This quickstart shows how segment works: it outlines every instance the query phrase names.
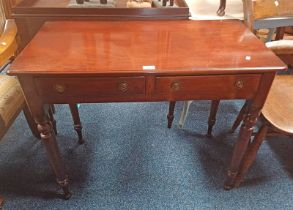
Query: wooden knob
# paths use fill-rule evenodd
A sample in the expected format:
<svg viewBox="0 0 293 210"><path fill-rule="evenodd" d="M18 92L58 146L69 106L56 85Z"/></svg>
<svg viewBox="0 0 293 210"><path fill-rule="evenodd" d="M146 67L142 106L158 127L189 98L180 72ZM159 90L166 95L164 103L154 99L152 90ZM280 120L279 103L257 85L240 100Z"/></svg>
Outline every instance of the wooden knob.
<svg viewBox="0 0 293 210"><path fill-rule="evenodd" d="M127 92L128 90L128 83L126 82L120 82L118 86L118 90L122 92Z"/></svg>
<svg viewBox="0 0 293 210"><path fill-rule="evenodd" d="M237 80L235 83L235 87L239 89L242 89L244 87L244 83L243 80Z"/></svg>
<svg viewBox="0 0 293 210"><path fill-rule="evenodd" d="M180 83L178 82L173 82L171 85L171 89L174 91L176 91L180 90Z"/></svg>
<svg viewBox="0 0 293 210"><path fill-rule="evenodd" d="M66 89L64 85L58 84L57 83L54 87L55 90L59 93L64 93L65 89Z"/></svg>

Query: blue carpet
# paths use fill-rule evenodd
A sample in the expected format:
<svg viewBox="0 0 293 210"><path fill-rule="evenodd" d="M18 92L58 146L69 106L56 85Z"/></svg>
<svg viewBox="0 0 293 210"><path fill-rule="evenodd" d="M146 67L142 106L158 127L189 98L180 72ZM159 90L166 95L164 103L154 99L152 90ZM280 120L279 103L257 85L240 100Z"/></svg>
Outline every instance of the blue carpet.
<svg viewBox="0 0 293 210"><path fill-rule="evenodd" d="M271 137L262 146L259 152L255 163L240 188L228 191L223 190L223 183L237 135L228 132L240 108L242 103L238 101L225 101L221 103L214 131L214 138L210 139L205 137L210 104L209 101L199 101L192 104L184 129L179 129L177 124L182 106L182 102L177 103L174 124L172 129L166 129L166 114L168 107L168 103L123 103L101 104L81 104L80 113L84 128L83 132L86 143L78 146L76 133L73 129L71 116L67 105L58 105L56 117L59 131L58 141L71 182L72 199L65 201L56 197L55 193L58 188L53 174L49 166L44 149L41 142L32 136L22 114L17 119L0 143L0 194L5 197L4 209L146 209L276 209L293 209L293 141L285 137Z"/></svg>

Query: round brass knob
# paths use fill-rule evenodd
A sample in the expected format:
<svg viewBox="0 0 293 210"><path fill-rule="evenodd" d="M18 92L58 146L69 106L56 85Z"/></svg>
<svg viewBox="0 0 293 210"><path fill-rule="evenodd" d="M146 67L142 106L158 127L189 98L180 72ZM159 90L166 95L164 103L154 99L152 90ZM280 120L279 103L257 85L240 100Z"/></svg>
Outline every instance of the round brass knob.
<svg viewBox="0 0 293 210"><path fill-rule="evenodd" d="M171 89L174 91L176 91L180 90L180 83L178 82L173 82L171 85Z"/></svg>
<svg viewBox="0 0 293 210"><path fill-rule="evenodd" d="M239 89L242 89L244 86L244 82L241 80L237 80L235 83L235 87Z"/></svg>
<svg viewBox="0 0 293 210"><path fill-rule="evenodd" d="M122 92L127 92L128 90L128 83L126 82L120 82L118 86L118 90Z"/></svg>
<svg viewBox="0 0 293 210"><path fill-rule="evenodd" d="M66 89L64 85L58 84L57 83L54 87L55 90L59 93L64 93L65 89Z"/></svg>

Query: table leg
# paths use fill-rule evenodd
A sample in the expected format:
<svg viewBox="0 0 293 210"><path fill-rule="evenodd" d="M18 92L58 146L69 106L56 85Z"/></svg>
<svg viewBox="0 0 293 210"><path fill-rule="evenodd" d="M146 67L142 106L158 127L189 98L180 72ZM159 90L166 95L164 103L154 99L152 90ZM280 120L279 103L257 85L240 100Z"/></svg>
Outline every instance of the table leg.
<svg viewBox="0 0 293 210"><path fill-rule="evenodd" d="M237 117L232 126L231 131L232 133L237 129L241 122L244 118L244 117L248 110L249 106L249 100L246 100L245 104L244 104L239 113Z"/></svg>
<svg viewBox="0 0 293 210"><path fill-rule="evenodd" d="M217 13L218 16L224 16L225 15L226 1L227 0L220 0L220 5L218 10Z"/></svg>
<svg viewBox="0 0 293 210"><path fill-rule="evenodd" d="M70 109L74 123L74 128L76 131L78 135L79 140L79 144L83 144L84 142L82 135L82 127L81 123L78 109L77 104L69 104Z"/></svg>
<svg viewBox="0 0 293 210"><path fill-rule="evenodd" d="M40 133L41 139L44 145L47 152L47 155L52 168L55 173L57 179L57 183L61 186L64 192L64 199L68 199L71 197L71 193L69 191L69 181L68 177L65 172L64 166L60 154L52 124L49 120L45 117L39 121L41 119L37 119L38 129Z"/></svg>
<svg viewBox="0 0 293 210"><path fill-rule="evenodd" d="M252 100L247 113L244 117L244 119L240 129L239 135L234 147L232 158L225 183L224 188L228 190L235 187L235 183L245 154L247 152L247 148L250 142L251 136L259 115L264 104L267 96L275 75L274 73L267 73L262 76L259 86L258 90L255 96Z"/></svg>
<svg viewBox="0 0 293 210"><path fill-rule="evenodd" d="M64 192L64 199L68 199L71 197L71 193L69 191L69 180L67 175L65 169L59 150L53 129L52 123L49 119L48 114L49 106L43 104L42 99L38 94L37 89L34 85L34 78L29 76L20 76L18 78L20 83L30 111L37 125L38 131L40 134L41 139L45 147L50 164L56 176L57 182L62 188Z"/></svg>
<svg viewBox="0 0 293 210"><path fill-rule="evenodd" d="M53 129L56 135L58 134L57 131L57 125L56 121L54 117L54 112L55 112L52 108L52 106L49 106L48 115L49 113L49 118L52 123Z"/></svg>
<svg viewBox="0 0 293 210"><path fill-rule="evenodd" d="M216 116L218 108L220 101L221 100L212 100L211 105L210 114L208 122L208 126L207 137L212 137L212 131L213 127L215 124L216 120Z"/></svg>
<svg viewBox="0 0 293 210"><path fill-rule="evenodd" d="M168 122L168 128L171 128L172 127L172 123L174 119L174 112L176 101L171 101L169 104L169 112L167 116Z"/></svg>
<svg viewBox="0 0 293 210"><path fill-rule="evenodd" d="M224 187L225 189L229 189L233 188L235 183L235 179L238 174L241 162L245 153L251 137L253 131L253 127L256 123L256 122L261 110L260 108L253 107L247 114L244 118L240 131L238 139L234 147L231 164L227 174L227 178Z"/></svg>
<svg viewBox="0 0 293 210"><path fill-rule="evenodd" d="M235 180L235 187L238 187L242 181L244 177L244 176L251 166L256 158L257 153L267 133L268 129L268 125L265 123L264 123L257 134L256 135L253 140L249 145L246 153L244 156L239 172Z"/></svg>

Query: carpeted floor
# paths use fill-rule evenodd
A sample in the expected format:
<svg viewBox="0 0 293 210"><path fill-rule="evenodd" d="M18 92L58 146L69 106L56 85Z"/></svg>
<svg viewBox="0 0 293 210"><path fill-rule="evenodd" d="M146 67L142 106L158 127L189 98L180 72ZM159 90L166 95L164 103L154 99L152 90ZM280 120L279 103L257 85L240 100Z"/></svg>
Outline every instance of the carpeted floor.
<svg viewBox="0 0 293 210"><path fill-rule="evenodd" d="M262 146L257 158L245 181L240 188L228 191L223 190L223 183L233 147L237 134L229 134L229 129L241 106L241 102L225 101L221 104L216 125L214 131L215 136L211 139L205 137L209 107L210 103L206 100L192 103L185 127L182 131L177 125L182 103L178 101L173 129L166 129L166 114L169 103L124 103L102 104L81 104L80 112L84 128L83 132L86 142L81 146L77 144L77 137L73 128L68 106L62 105L57 106L58 140L71 181L72 198L67 201L62 200L54 195L57 188L54 176L47 161L45 152L41 142L33 137L29 131L23 116L19 116L0 144L0 194L6 198L4 209L136 209L267 209L293 209L293 152L293 141L285 137L276 137L268 139Z"/></svg>

